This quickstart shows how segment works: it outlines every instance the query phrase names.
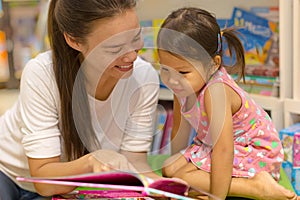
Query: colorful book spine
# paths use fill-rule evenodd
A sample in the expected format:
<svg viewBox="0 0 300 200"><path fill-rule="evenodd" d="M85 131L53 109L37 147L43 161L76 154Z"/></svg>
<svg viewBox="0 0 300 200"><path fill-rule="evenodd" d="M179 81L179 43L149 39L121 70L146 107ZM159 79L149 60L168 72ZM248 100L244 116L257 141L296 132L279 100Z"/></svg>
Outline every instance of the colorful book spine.
<svg viewBox="0 0 300 200"><path fill-rule="evenodd" d="M164 107L160 105L159 104L157 108L157 112L156 116L157 116L154 130L155 130L153 138L151 153L152 154L154 155L159 154L159 151L163 135L164 131L165 123L166 123L167 113Z"/></svg>
<svg viewBox="0 0 300 200"><path fill-rule="evenodd" d="M10 76L9 72L8 57L7 49L6 44L6 36L4 32L2 31L0 31L0 82L5 82L9 80L9 76Z"/></svg>
<svg viewBox="0 0 300 200"><path fill-rule="evenodd" d="M170 145L171 139L171 135L173 124L173 110L171 109L170 108L167 112L167 117L164 130L159 153L162 154L170 154L171 152L171 143Z"/></svg>

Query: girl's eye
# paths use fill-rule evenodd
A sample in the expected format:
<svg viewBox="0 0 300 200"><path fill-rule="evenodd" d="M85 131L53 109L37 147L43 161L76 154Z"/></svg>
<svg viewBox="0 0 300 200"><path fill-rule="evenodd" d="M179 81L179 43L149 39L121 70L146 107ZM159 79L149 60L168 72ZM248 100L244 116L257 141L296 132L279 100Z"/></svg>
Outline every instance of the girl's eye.
<svg viewBox="0 0 300 200"><path fill-rule="evenodd" d="M161 67L161 71L168 72L169 70L167 68L163 67Z"/></svg>
<svg viewBox="0 0 300 200"><path fill-rule="evenodd" d="M180 74L186 74L190 72L179 71Z"/></svg>

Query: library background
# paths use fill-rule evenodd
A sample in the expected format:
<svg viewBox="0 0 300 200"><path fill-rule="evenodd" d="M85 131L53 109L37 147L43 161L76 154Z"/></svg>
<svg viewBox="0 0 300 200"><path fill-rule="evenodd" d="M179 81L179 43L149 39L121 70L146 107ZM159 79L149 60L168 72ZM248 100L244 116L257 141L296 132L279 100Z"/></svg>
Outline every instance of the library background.
<svg viewBox="0 0 300 200"><path fill-rule="evenodd" d="M221 4L218 0L138 0L138 13L143 31L145 46L140 52L141 57L151 62L158 71L155 47L155 36L159 26L168 13L179 7L186 6L197 6L208 10L216 14L220 27L235 25L245 37L241 37L246 53L246 83L238 83L253 96L254 100L262 106L270 115L278 130L284 147L285 157L283 167L296 192L300 195L300 83L300 73L300 0L254 0L250 1L230 0L223 0ZM18 95L19 82L23 68L28 60L49 47L47 39L46 23L48 4L48 0L0 0L0 104L0 114L4 113L14 102ZM173 94L161 83L159 102L152 150L152 154L170 154L169 146L167 145L172 127L172 108ZM259 27L261 31L257 31L254 27ZM224 59L226 63L226 54Z"/></svg>

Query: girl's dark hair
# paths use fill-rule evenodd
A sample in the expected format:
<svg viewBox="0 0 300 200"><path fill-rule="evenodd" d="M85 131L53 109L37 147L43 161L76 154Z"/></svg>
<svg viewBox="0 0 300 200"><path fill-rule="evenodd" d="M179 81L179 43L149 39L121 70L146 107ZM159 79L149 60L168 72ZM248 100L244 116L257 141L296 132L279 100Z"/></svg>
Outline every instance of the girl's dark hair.
<svg viewBox="0 0 300 200"><path fill-rule="evenodd" d="M51 0L48 15L48 33L52 52L53 66L57 84L60 95L61 105L61 128L65 154L68 160L72 160L78 158L87 153L87 149L81 139L79 133L84 133L84 137L91 141L96 142L97 140L91 123L91 119L84 77L81 72L79 74L81 64L80 59L82 53L68 46L64 38L64 32L77 40L75 42L84 43L88 34L92 31L95 20L106 18L110 18L120 14L127 10L136 7L136 0ZM72 99L75 93L76 98Z"/></svg>
<svg viewBox="0 0 300 200"><path fill-rule="evenodd" d="M225 66L228 72L238 74L238 79L244 78L245 65L244 50L243 46L237 35L238 32L232 28L226 28L221 31L216 19L212 14L205 10L193 7L185 7L174 11L168 15L161 26L158 36L157 44L159 49L162 49L181 56L182 57L190 58L195 60L199 60L206 66L211 63L211 59L218 55L223 56L222 48L222 38L225 38L227 43L231 59L234 52L236 55L236 63L232 66Z"/></svg>

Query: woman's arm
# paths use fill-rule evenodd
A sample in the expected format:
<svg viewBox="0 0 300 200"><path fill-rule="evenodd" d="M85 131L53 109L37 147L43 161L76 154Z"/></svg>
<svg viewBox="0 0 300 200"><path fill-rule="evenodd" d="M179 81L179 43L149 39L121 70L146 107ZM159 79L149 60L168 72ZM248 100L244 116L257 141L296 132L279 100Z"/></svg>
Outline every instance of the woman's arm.
<svg viewBox="0 0 300 200"><path fill-rule="evenodd" d="M191 127L189 123L183 117L180 110L181 108L180 104L176 96L174 94L173 113L173 126L171 136L171 154L173 155L186 148L188 144L189 135L191 131Z"/></svg>
<svg viewBox="0 0 300 200"><path fill-rule="evenodd" d="M105 171L109 170L108 164L103 164L97 157L92 154L88 154L76 160L68 162L61 162L59 157L40 159L28 158L28 160L31 176L36 177L48 177L65 176L81 174L85 173ZM56 194L61 194L70 192L76 187L72 187L57 185L50 185L45 184L35 183L35 187L37 192L41 195L46 196L50 196Z"/></svg>
<svg viewBox="0 0 300 200"><path fill-rule="evenodd" d="M230 92L231 89L223 84L220 83L211 85L205 94L205 106L210 125L209 130L213 145L212 150L211 162L210 187L210 193L222 199L225 199L229 191L231 181L233 164L233 156L234 152L232 118Z"/></svg>

